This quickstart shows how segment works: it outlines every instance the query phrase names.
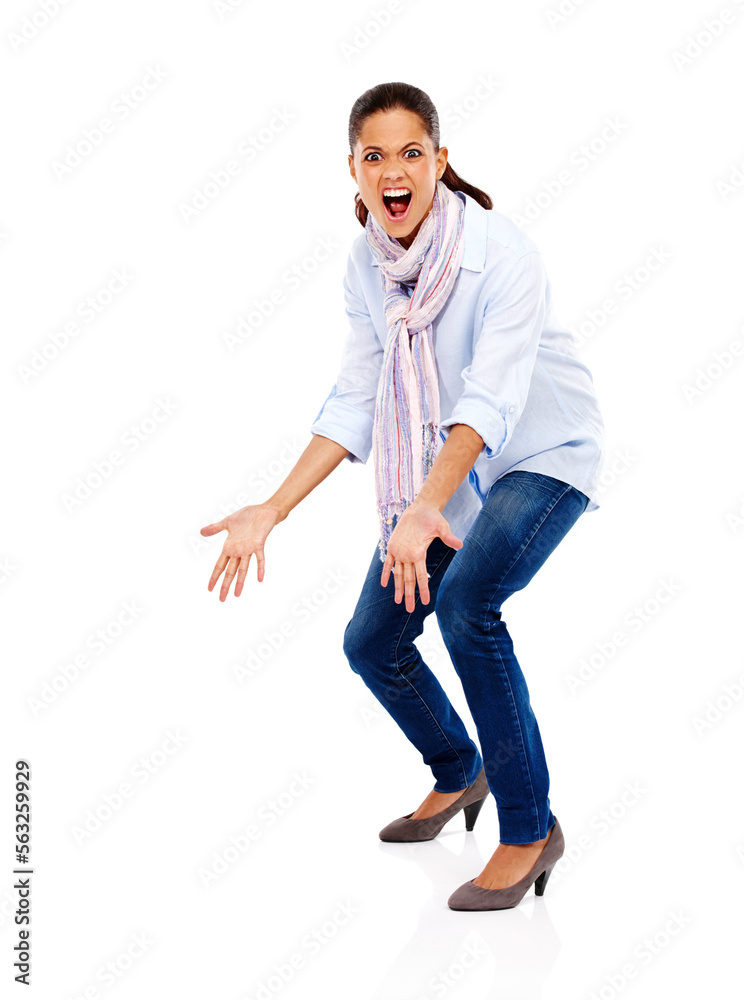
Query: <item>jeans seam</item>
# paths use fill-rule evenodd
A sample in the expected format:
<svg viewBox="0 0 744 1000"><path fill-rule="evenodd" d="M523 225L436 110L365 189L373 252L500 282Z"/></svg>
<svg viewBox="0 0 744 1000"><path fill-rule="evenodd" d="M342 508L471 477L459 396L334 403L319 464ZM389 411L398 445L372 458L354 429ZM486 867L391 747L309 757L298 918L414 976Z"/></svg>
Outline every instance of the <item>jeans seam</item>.
<svg viewBox="0 0 744 1000"><path fill-rule="evenodd" d="M520 747L520 759L524 774L526 774L526 782L529 786L533 804L533 818L539 818L532 777L527 759L525 744L518 712L516 706L512 685L502 657L498 642L489 630L487 634L492 641L499 660L501 672L506 681L508 687L511 711L519 729Z"/></svg>

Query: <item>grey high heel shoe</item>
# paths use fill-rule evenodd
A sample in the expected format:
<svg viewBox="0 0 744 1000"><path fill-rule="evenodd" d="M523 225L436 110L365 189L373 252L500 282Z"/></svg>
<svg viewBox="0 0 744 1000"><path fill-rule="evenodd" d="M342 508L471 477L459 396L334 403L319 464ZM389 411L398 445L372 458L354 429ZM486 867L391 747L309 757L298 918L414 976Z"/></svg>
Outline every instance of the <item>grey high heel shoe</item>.
<svg viewBox="0 0 744 1000"><path fill-rule="evenodd" d="M472 879L462 885L449 897L448 904L450 908L457 910L487 910L511 908L517 905L534 882L536 896L542 896L552 869L563 854L565 845L562 829L556 819L540 855L530 871L514 885L498 889L489 889L476 885Z"/></svg>
<svg viewBox="0 0 744 1000"><path fill-rule="evenodd" d="M418 842L434 839L449 820L462 809L464 810L467 831L471 831L484 802L490 791L483 767L474 782L463 791L459 798L443 811L432 816L420 819L411 819L412 812L393 821L381 830L379 834L380 839L387 842Z"/></svg>

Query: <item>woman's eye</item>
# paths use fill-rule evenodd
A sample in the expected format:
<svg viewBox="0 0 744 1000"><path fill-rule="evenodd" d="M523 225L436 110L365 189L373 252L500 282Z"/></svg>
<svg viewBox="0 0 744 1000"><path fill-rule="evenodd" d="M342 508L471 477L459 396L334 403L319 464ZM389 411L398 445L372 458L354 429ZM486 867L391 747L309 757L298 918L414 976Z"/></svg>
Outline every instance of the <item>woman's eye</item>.
<svg viewBox="0 0 744 1000"><path fill-rule="evenodd" d="M404 158L410 158L407 153L411 153L415 154L413 158L417 158L422 155L420 151L414 149L410 149L404 154ZM375 152L370 152L364 157L365 161L375 162L374 161L370 161L370 157L379 157L379 154Z"/></svg>

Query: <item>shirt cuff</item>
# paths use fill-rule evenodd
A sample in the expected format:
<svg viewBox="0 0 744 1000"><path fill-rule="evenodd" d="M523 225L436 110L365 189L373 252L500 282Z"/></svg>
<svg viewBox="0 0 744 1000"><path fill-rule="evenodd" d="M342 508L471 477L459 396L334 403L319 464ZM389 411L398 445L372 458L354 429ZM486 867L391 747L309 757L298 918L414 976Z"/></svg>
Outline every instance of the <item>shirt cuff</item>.
<svg viewBox="0 0 744 1000"><path fill-rule="evenodd" d="M440 429L447 429L456 424L466 424L476 431L483 439L485 456L489 459L496 458L503 450L512 432L517 420L517 405L507 400L499 404L497 409L492 406L487 406L475 400L469 399L459 399L450 417L440 423Z"/></svg>
<svg viewBox="0 0 744 1000"><path fill-rule="evenodd" d="M373 417L336 395L336 384L328 395L310 429L311 434L319 434L334 441L346 449L349 453L346 458L352 462L366 463L372 450Z"/></svg>

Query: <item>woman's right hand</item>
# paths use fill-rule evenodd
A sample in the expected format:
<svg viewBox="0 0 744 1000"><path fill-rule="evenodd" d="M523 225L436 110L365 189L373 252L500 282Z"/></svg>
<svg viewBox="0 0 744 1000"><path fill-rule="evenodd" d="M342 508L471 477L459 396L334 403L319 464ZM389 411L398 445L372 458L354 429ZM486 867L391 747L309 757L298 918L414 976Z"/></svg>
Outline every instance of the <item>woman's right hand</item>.
<svg viewBox="0 0 744 1000"><path fill-rule="evenodd" d="M264 577L264 544L270 532L282 518L278 509L263 504L246 506L217 522L212 523L200 529L201 536L210 536L222 530L228 530L228 536L224 543L222 552L215 565L208 586L210 593L221 574L225 571L219 599L225 601L233 580L237 574L234 596L240 596L246 576L251 556L255 553L257 564L257 578L260 583Z"/></svg>

